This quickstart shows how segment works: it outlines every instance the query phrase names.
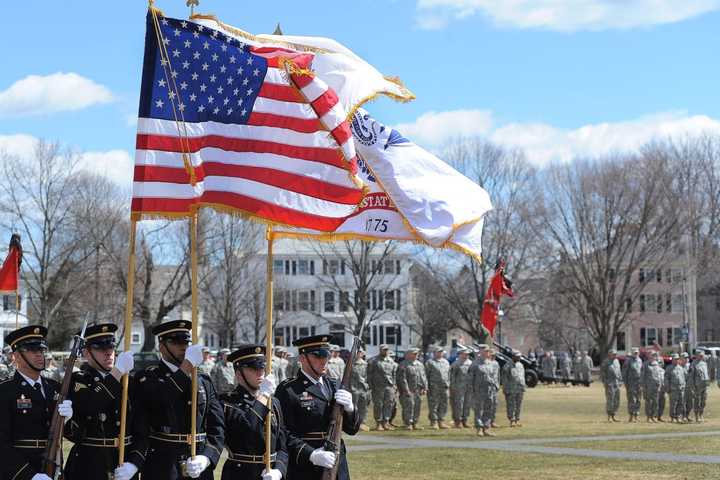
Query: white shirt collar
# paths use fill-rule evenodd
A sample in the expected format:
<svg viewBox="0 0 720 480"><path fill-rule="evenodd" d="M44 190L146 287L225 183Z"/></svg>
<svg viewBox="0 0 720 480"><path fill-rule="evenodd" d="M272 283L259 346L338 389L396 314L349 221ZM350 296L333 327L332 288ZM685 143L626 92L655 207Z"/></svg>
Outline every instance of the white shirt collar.
<svg viewBox="0 0 720 480"><path fill-rule="evenodd" d="M173 373L178 372L176 371L180 368L162 358L161 356L162 361L171 371Z"/></svg>
<svg viewBox="0 0 720 480"><path fill-rule="evenodd" d="M301 368L301 372L314 384L323 384L322 380L322 376L318 379L317 379L314 378L303 370Z"/></svg>
<svg viewBox="0 0 720 480"><path fill-rule="evenodd" d="M28 377L18 370L17 371L29 385L32 389L36 383L40 385L40 390L43 396L45 396L44 389L42 383L42 376L41 376L36 380L34 380Z"/></svg>

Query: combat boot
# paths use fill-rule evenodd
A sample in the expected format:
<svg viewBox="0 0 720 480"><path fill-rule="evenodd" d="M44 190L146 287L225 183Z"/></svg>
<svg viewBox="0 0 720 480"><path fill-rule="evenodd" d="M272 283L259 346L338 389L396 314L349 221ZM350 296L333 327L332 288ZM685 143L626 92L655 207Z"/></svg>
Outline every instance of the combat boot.
<svg viewBox="0 0 720 480"><path fill-rule="evenodd" d="M476 435L479 436L484 436L485 429L479 428L477 428L476 431Z"/></svg>
<svg viewBox="0 0 720 480"><path fill-rule="evenodd" d="M462 423L462 427L466 429L468 429L472 427L466 422L468 421L463 421Z"/></svg>
<svg viewBox="0 0 720 480"><path fill-rule="evenodd" d="M413 429L416 430L424 430L424 427L420 426L416 424L413 424Z"/></svg>
<svg viewBox="0 0 720 480"><path fill-rule="evenodd" d="M377 422L376 427L372 430L377 431L385 431L384 422Z"/></svg>
<svg viewBox="0 0 720 480"><path fill-rule="evenodd" d="M613 415L612 418L613 422L621 423L619 422L622 422Z"/></svg>
<svg viewBox="0 0 720 480"><path fill-rule="evenodd" d="M665 421L661 416L656 418L657 422L664 423L665 423Z"/></svg>
<svg viewBox="0 0 720 480"><path fill-rule="evenodd" d="M444 429L442 430L449 429L449 428L442 420L438 422L438 425L439 429Z"/></svg>
<svg viewBox="0 0 720 480"><path fill-rule="evenodd" d="M430 426L430 428L434 430L438 430L439 428L436 422L435 421L431 421Z"/></svg>
<svg viewBox="0 0 720 480"><path fill-rule="evenodd" d="M395 429L395 427L389 422L383 422L384 429L387 431L394 431Z"/></svg>
<svg viewBox="0 0 720 480"><path fill-rule="evenodd" d="M365 432L370 431L370 427L364 423L359 426L360 430Z"/></svg>
<svg viewBox="0 0 720 480"><path fill-rule="evenodd" d="M490 426L492 427L490 428L498 428L498 425L493 421L492 421Z"/></svg>
<svg viewBox="0 0 720 480"><path fill-rule="evenodd" d="M612 415L608 415L608 423L612 423L613 421L613 419Z"/></svg>
<svg viewBox="0 0 720 480"><path fill-rule="evenodd" d="M511 420L510 421L510 428L514 428L515 426L515 421Z"/></svg>
<svg viewBox="0 0 720 480"><path fill-rule="evenodd" d="M453 428L458 429L462 428L460 421L454 421Z"/></svg>
<svg viewBox="0 0 720 480"><path fill-rule="evenodd" d="M487 428L483 430L483 435L487 437L493 437L496 435L489 430Z"/></svg>

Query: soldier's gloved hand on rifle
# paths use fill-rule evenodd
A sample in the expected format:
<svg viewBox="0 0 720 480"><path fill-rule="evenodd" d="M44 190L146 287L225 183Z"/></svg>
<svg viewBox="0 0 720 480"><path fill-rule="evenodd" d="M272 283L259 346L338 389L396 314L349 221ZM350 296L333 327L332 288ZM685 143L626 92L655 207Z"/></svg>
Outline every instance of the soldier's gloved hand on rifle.
<svg viewBox="0 0 720 480"><path fill-rule="evenodd" d="M120 466L115 469L114 474L114 480L129 480L137 473L138 469L134 464L129 462L125 462Z"/></svg>
<svg viewBox="0 0 720 480"><path fill-rule="evenodd" d="M184 359L186 360L195 368L202 363L203 359L202 358L202 345L191 345L186 350Z"/></svg>
<svg viewBox="0 0 720 480"><path fill-rule="evenodd" d="M115 368L119 371L122 376L130 372L134 367L134 363L133 352L127 351L119 354L116 360Z"/></svg>
<svg viewBox="0 0 720 480"><path fill-rule="evenodd" d="M198 455L189 459L188 459L186 463L188 476L192 478L198 478L205 469L207 469L210 464L210 460L206 456L202 455Z"/></svg>
<svg viewBox="0 0 720 480"><path fill-rule="evenodd" d="M60 404L58 406L58 411L59 415L63 417L66 424L70 420L73 414L72 404L72 400L65 400Z"/></svg>
<svg viewBox="0 0 720 480"><path fill-rule="evenodd" d="M262 396L269 397L273 395L276 389L276 381L274 375L269 375L264 377L259 387L258 393Z"/></svg>
<svg viewBox="0 0 720 480"><path fill-rule="evenodd" d="M280 470L274 469L270 469L269 472L266 468L262 473L262 480L281 480L282 476L282 474Z"/></svg>
<svg viewBox="0 0 720 480"><path fill-rule="evenodd" d="M318 448L311 453L309 458L311 463L317 466L324 468L331 468L335 465L336 457L336 453L327 451L323 448Z"/></svg>
<svg viewBox="0 0 720 480"><path fill-rule="evenodd" d="M335 394L335 400L339 405L343 406L344 410L349 413L354 411L354 407L352 398L352 394L346 390L342 389L338 389Z"/></svg>
<svg viewBox="0 0 720 480"><path fill-rule="evenodd" d="M31 479L32 480L52 480L50 477L43 473L37 473L39 474L35 474Z"/></svg>

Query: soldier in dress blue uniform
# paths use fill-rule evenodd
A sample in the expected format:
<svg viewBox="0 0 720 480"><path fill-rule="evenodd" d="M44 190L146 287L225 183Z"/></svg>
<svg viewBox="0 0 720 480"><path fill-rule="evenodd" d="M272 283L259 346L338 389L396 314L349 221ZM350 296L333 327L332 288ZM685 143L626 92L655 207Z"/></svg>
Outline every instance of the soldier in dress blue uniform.
<svg viewBox="0 0 720 480"><path fill-rule="evenodd" d="M0 478L10 480L51 480L43 472L42 457L47 444L50 424L55 407L60 385L55 381L42 377L41 373L45 367L45 354L47 347L45 340L47 328L37 325L31 325L11 332L4 340L11 347L17 368L13 377L0 383ZM57 407L60 415L64 417L66 422L72 417L72 401L66 400Z"/></svg>
<svg viewBox="0 0 720 480"><path fill-rule="evenodd" d="M223 468L222 480L227 480L239 478L270 480L279 480L286 476L288 460L286 441L287 435L279 402L276 398L272 398L273 406L271 454L272 468L266 472L264 461L265 443L265 420L269 411L268 402L275 390L274 375L265 376L266 350L264 346L256 344L242 346L228 356L227 360L233 365L235 372L236 387L234 391L221 395L225 417L226 446L229 453L228 459Z"/></svg>
<svg viewBox="0 0 720 480"><path fill-rule="evenodd" d="M280 402L288 433L288 448L290 459L287 476L292 480L315 480L321 478L324 468L332 468L336 461L339 462L337 480L350 480L344 441L341 445L339 459L334 453L324 449L325 435L331 420L332 405L335 401L344 408L343 431L350 435L355 435L360 427L360 419L353 404L351 393L338 387L335 381L326 378L326 369L330 350L329 335L317 335L296 340L293 345L297 347L299 352L300 371L295 378L289 379L279 385L276 392L276 397Z"/></svg>
<svg viewBox="0 0 720 480"><path fill-rule="evenodd" d="M192 389L191 373L202 361L202 345L190 345L192 322L180 320L159 324L151 332L158 337L161 360L157 365L150 366L136 375L135 397L132 402L144 437L148 439L149 448L141 473L142 479L174 480L182 478L200 478L204 480L213 480L213 469L217 466L224 444L224 421L222 407L209 377L198 373L198 390L197 411L192 413L197 414L196 456L190 459L191 401Z"/></svg>
<svg viewBox="0 0 720 480"><path fill-rule="evenodd" d="M134 364L132 352L123 352L116 359L115 350L117 325L108 323L86 327L85 342L82 352L85 362L79 372L73 373L73 382L70 393L76 415L65 427L65 436L75 444L68 457L64 472L66 480L106 480L110 478L117 480L128 480L136 477L137 470L142 467L147 450L146 439L136 433L140 426L133 424L134 413L132 405L128 402L125 443L126 455L124 464L118 468L118 449L122 392L121 377L133 369Z"/></svg>

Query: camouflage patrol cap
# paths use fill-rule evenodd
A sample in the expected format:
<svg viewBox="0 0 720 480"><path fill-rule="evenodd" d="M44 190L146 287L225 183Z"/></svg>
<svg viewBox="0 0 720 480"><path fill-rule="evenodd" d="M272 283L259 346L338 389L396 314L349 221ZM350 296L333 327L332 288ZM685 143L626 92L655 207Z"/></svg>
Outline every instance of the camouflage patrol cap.
<svg viewBox="0 0 720 480"><path fill-rule="evenodd" d="M489 348L490 347L486 344L477 344L476 346L479 351L488 350Z"/></svg>
<svg viewBox="0 0 720 480"><path fill-rule="evenodd" d="M683 358L689 358L689 354L686 352L682 352L680 356Z"/></svg>
<svg viewBox="0 0 720 480"><path fill-rule="evenodd" d="M341 349L338 345L334 344L330 344L329 350L332 352L339 352Z"/></svg>
<svg viewBox="0 0 720 480"><path fill-rule="evenodd" d="M696 356L700 356L704 357L705 356L705 352L702 350L698 350L700 351L696 351L695 354Z"/></svg>
<svg viewBox="0 0 720 480"><path fill-rule="evenodd" d="M639 348L635 347L634 346L631 350L631 354L639 354L640 352Z"/></svg>
<svg viewBox="0 0 720 480"><path fill-rule="evenodd" d="M608 352L609 355L616 355L617 353L618 352L614 349L610 349Z"/></svg>
<svg viewBox="0 0 720 480"><path fill-rule="evenodd" d="M512 354L514 358L515 357L521 357L522 355L522 353L521 352L517 350L513 350Z"/></svg>
<svg viewBox="0 0 720 480"><path fill-rule="evenodd" d="M210 351L211 350L207 347L205 345L202 349L202 353L209 353Z"/></svg>
<svg viewBox="0 0 720 480"><path fill-rule="evenodd" d="M493 348L488 348L487 350L491 355L495 355L496 354L496 350Z"/></svg>
<svg viewBox="0 0 720 480"><path fill-rule="evenodd" d="M385 344L381 344L379 347L380 352L381 351L385 350L389 350L390 349L389 345Z"/></svg>
<svg viewBox="0 0 720 480"><path fill-rule="evenodd" d="M218 352L224 354L226 354L227 355L231 353L231 350L228 348L223 348Z"/></svg>
<svg viewBox="0 0 720 480"><path fill-rule="evenodd" d="M671 359L674 360L679 359L680 357L680 355L676 353L674 353L671 355Z"/></svg>
<svg viewBox="0 0 720 480"><path fill-rule="evenodd" d="M420 349L417 347L410 347L407 351L407 353L410 353L415 354L419 353Z"/></svg>

